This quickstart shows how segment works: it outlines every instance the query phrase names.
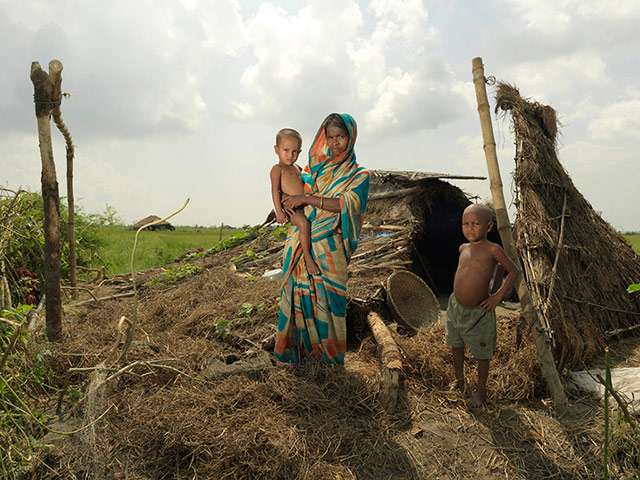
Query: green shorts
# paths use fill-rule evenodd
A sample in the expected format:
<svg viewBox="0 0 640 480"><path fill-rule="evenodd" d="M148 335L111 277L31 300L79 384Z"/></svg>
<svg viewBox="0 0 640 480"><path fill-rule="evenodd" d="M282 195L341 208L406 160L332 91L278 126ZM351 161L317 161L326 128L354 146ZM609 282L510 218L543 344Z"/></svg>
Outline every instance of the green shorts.
<svg viewBox="0 0 640 480"><path fill-rule="evenodd" d="M470 307L459 305L453 293L449 299L446 324L446 343L453 347L462 347L467 346L474 357L480 360L486 360L491 358L494 352L497 340L496 321L495 312L486 312L478 306Z"/></svg>

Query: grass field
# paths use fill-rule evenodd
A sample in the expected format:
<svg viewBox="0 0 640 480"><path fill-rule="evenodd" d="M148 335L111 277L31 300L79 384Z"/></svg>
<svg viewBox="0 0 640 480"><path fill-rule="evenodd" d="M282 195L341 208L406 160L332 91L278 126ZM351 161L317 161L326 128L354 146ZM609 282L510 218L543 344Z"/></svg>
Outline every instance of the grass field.
<svg viewBox="0 0 640 480"><path fill-rule="evenodd" d="M220 229L216 227L209 228L199 227L176 227L175 231L153 231L143 230L140 234L136 252L135 263L136 270L167 265L186 252L201 247L207 249L217 244L220 239ZM106 245L100 248L99 253L109 274L118 274L130 271L131 255L134 243L136 231L123 227L102 227L99 232ZM223 240L243 230L225 228L222 232Z"/></svg>
<svg viewBox="0 0 640 480"><path fill-rule="evenodd" d="M187 251L202 247L206 249L216 245L220 238L220 229L216 227L211 228L177 227L175 231L149 231L145 230L141 232L136 255L136 270L167 265ZM100 256L103 260L109 274L118 274L130 271L130 260L136 232L125 227L103 227L99 230L106 245L99 250ZM636 251L640 254L640 235L624 235ZM227 238L241 231L237 229L223 229L222 238Z"/></svg>
<svg viewBox="0 0 640 480"><path fill-rule="evenodd" d="M640 234L636 235L624 235L624 236L631 244L635 250L636 252L640 253Z"/></svg>

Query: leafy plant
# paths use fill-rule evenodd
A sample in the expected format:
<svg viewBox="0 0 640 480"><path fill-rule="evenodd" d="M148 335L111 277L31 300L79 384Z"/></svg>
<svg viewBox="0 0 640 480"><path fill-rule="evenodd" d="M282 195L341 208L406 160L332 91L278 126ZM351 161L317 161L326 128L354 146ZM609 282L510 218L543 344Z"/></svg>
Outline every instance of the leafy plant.
<svg viewBox="0 0 640 480"><path fill-rule="evenodd" d="M216 322L216 333L222 337L223 338L227 336L228 334L228 330L230 326L231 322L229 320L223 319L218 319Z"/></svg>
<svg viewBox="0 0 640 480"><path fill-rule="evenodd" d="M173 283L185 278L201 273L202 269L200 267L187 263L172 269L168 269L163 272L164 279L156 278L150 281L145 283L145 286L151 286L166 283Z"/></svg>
<svg viewBox="0 0 640 480"><path fill-rule="evenodd" d="M632 284L627 288L627 292L630 293L640 291L640 284Z"/></svg>
<svg viewBox="0 0 640 480"><path fill-rule="evenodd" d="M256 313L262 312L264 309L264 303L260 303L259 305L255 306L250 303L243 303L241 307L238 312L238 316L241 317L247 318Z"/></svg>

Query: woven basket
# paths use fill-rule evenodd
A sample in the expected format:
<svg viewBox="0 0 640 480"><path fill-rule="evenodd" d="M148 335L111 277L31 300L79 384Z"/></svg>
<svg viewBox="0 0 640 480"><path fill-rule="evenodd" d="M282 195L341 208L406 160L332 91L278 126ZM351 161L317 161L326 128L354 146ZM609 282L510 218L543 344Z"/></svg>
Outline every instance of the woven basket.
<svg viewBox="0 0 640 480"><path fill-rule="evenodd" d="M416 331L423 327L434 323L438 320L440 308L437 299L431 290L420 277L406 270L398 270L388 277L386 289L387 304L396 322Z"/></svg>

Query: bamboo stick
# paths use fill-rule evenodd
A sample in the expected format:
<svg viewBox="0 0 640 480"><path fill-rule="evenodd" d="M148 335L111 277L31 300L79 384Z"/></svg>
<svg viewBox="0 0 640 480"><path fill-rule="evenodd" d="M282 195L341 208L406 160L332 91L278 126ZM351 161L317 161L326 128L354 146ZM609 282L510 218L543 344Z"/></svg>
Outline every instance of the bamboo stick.
<svg viewBox="0 0 640 480"><path fill-rule="evenodd" d="M483 63L481 57L477 57L472 60L472 71L483 138L483 145L490 181L490 188L496 215L498 231L507 254L516 264L520 265L519 257L513 240L511 228L503 192L503 187L498 162L488 99L486 89ZM524 316L529 325L533 325L537 357L544 377L552 396L556 412L561 415L567 410L567 399L552 355L538 317L533 306L531 296L527 288L523 274L517 278L517 290Z"/></svg>

